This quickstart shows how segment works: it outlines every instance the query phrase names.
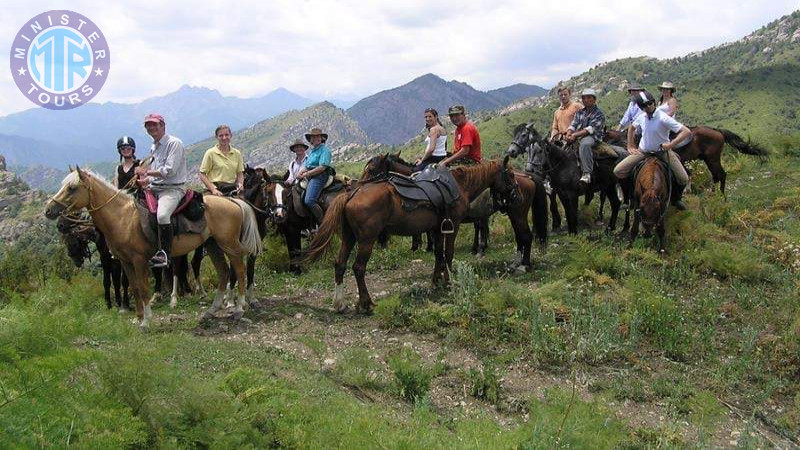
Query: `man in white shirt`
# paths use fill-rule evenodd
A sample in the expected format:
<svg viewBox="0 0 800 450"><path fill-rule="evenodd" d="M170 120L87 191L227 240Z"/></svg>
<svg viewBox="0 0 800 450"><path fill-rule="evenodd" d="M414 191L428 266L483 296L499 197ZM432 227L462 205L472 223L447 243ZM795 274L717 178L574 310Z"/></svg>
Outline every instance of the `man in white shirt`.
<svg viewBox="0 0 800 450"><path fill-rule="evenodd" d="M284 183L287 187L295 184L298 180L297 176L302 169L303 169L306 156L306 151L308 150L309 146L304 143L301 139L297 139L294 143L289 146L289 150L294 153L294 157L290 162L288 168L288 175Z"/></svg>
<svg viewBox="0 0 800 450"><path fill-rule="evenodd" d="M619 124L619 131L625 131L642 112L637 103L636 99L639 93L645 90L633 82L628 88L628 92L630 96L630 102Z"/></svg>
<svg viewBox="0 0 800 450"><path fill-rule="evenodd" d="M662 111L657 109L655 103L655 98L648 91L642 91L636 96L637 103L644 113L639 116L628 129L628 150L630 155L621 161L614 169L614 174L621 179L627 178L630 173L637 164L649 155L657 154L666 150L670 168L675 176L677 186L672 201L673 205L680 210L685 210L686 206L681 199L683 190L688 182L688 175L678 156L672 149L676 147L676 143L684 141L691 133L689 129ZM641 139L637 149L634 143L634 137L637 131L641 131ZM670 131L676 132L677 136L672 140L668 139Z"/></svg>

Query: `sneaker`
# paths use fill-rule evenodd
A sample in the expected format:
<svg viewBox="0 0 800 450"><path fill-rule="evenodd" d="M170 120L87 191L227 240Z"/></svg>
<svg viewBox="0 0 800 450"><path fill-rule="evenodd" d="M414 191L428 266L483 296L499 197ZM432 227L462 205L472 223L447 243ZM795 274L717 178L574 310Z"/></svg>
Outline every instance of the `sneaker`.
<svg viewBox="0 0 800 450"><path fill-rule="evenodd" d="M545 191L548 196L552 194L553 190L551 186L549 178L544 181L544 187Z"/></svg>
<svg viewBox="0 0 800 450"><path fill-rule="evenodd" d="M587 173L585 174L583 174L579 181L586 184L590 184L591 182L591 174Z"/></svg>
<svg viewBox="0 0 800 450"><path fill-rule="evenodd" d="M168 266L168 258L164 250L158 250L154 256L150 259L149 264L151 268L162 268Z"/></svg>

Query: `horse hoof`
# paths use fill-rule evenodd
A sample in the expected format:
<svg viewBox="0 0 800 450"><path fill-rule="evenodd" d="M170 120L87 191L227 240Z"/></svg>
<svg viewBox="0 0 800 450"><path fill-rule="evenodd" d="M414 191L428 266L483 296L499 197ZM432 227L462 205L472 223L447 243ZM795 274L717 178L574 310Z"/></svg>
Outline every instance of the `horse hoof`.
<svg viewBox="0 0 800 450"><path fill-rule="evenodd" d="M358 312L359 314L369 316L373 314L373 308L374 304L370 303L369 305L365 306L359 305L358 308Z"/></svg>
<svg viewBox="0 0 800 450"><path fill-rule="evenodd" d="M239 321L244 315L244 311L237 311L232 314L231 319L234 321Z"/></svg>
<svg viewBox="0 0 800 450"><path fill-rule="evenodd" d="M519 265L514 269L514 273L518 275L524 274L527 273L527 267L523 265Z"/></svg>
<svg viewBox="0 0 800 450"><path fill-rule="evenodd" d="M257 300L254 300L248 303L251 309L258 309L262 308L262 307L261 303Z"/></svg>

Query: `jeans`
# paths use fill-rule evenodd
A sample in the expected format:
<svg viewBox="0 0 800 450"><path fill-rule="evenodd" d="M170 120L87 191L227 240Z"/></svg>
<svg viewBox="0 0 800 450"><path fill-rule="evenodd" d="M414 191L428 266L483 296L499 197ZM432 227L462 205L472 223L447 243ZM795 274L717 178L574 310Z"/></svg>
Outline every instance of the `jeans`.
<svg viewBox="0 0 800 450"><path fill-rule="evenodd" d="M592 149L596 142L595 138L592 136L585 136L579 140L579 154L581 170L582 174L591 174L593 171L593 154Z"/></svg>
<svg viewBox="0 0 800 450"><path fill-rule="evenodd" d="M304 199L304 204L309 208L316 203L328 179L328 172L324 172L308 180L308 182Z"/></svg>
<svg viewBox="0 0 800 450"><path fill-rule="evenodd" d="M152 190L154 194L158 199L157 214L157 221L159 225L169 225L171 222L171 215L179 205L185 193L184 189L179 187L163 188L154 188Z"/></svg>
<svg viewBox="0 0 800 450"><path fill-rule="evenodd" d="M413 168L413 172L418 172L424 170L428 166L432 164L437 163L443 160L447 157L446 155L440 156L436 156L432 155Z"/></svg>

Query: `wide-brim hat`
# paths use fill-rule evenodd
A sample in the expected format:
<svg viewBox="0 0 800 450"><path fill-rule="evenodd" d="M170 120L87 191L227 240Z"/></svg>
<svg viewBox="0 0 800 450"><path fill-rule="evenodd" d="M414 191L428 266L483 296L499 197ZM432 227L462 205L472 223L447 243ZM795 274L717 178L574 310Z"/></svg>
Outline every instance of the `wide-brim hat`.
<svg viewBox="0 0 800 450"><path fill-rule="evenodd" d="M594 88L585 88L581 93L581 97L586 96L591 96L595 98L596 99L597 98L597 94Z"/></svg>
<svg viewBox="0 0 800 450"><path fill-rule="evenodd" d="M669 89L673 91L674 93L676 90L676 89L673 83L666 81L659 86L659 89Z"/></svg>
<svg viewBox="0 0 800 450"><path fill-rule="evenodd" d="M324 142L328 139L328 134L321 132L323 131L319 128L314 128L309 131L309 132L305 134L305 139L310 142L310 138L313 136L322 136Z"/></svg>
<svg viewBox="0 0 800 450"><path fill-rule="evenodd" d="M628 92L633 91L644 91L645 89L638 84L634 82L632 83L630 83L627 89Z"/></svg>
<svg viewBox="0 0 800 450"><path fill-rule="evenodd" d="M310 147L306 144L300 139L296 139L293 143L289 145L289 149L290 151L294 151L294 147L301 146L306 150Z"/></svg>

